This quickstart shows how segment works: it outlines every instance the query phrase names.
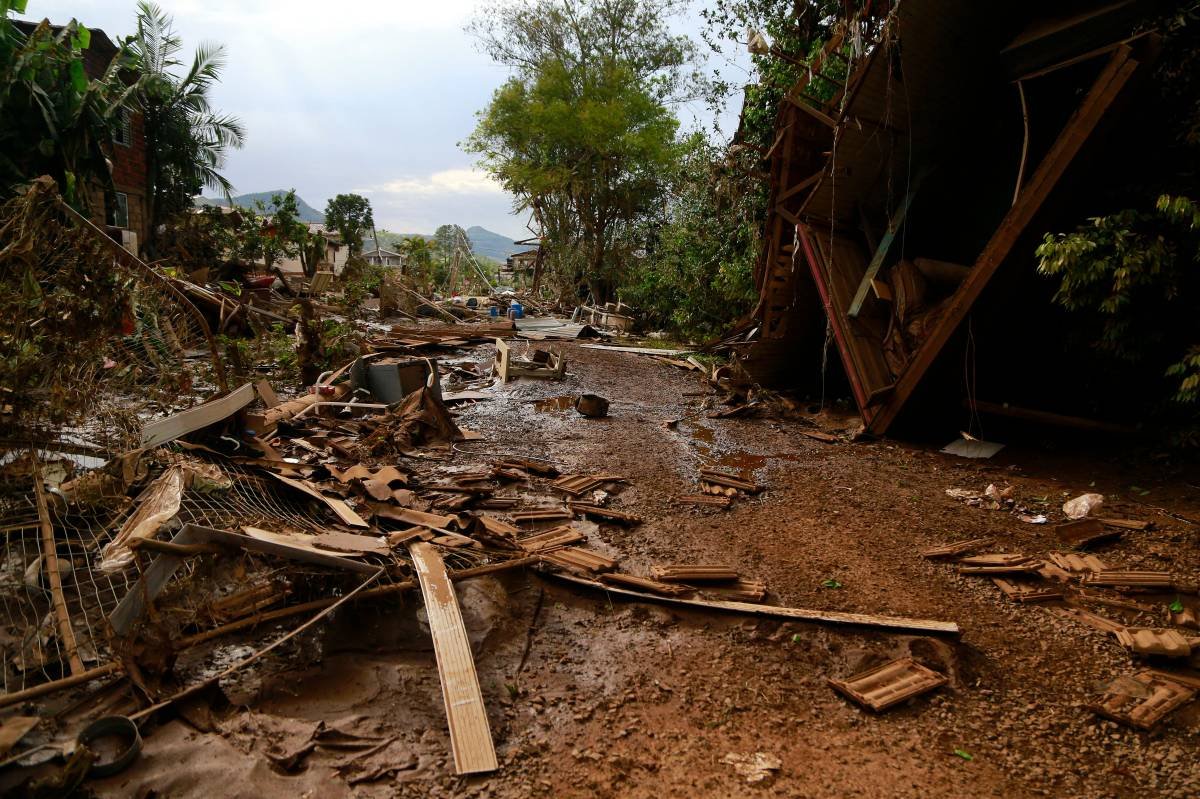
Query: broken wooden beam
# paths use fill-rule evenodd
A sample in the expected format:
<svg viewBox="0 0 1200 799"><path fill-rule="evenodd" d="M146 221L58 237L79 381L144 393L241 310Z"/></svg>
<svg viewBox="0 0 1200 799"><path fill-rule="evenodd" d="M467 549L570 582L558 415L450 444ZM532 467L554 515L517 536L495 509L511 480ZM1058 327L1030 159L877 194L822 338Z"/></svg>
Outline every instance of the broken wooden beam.
<svg viewBox="0 0 1200 799"><path fill-rule="evenodd" d="M755 616L842 626L870 628L899 632L913 632L932 635L958 635L962 632L956 623L934 620L764 605L737 602L691 599L655 595L614 587L604 583L557 573L547 576L583 587L607 592L612 595L648 602L667 604L696 609L736 613Z"/></svg>

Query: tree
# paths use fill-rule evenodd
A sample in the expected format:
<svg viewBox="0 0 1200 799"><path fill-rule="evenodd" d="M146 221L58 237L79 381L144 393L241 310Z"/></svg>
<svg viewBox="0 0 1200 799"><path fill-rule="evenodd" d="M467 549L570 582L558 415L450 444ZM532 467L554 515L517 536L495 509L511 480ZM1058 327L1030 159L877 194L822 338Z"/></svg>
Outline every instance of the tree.
<svg viewBox="0 0 1200 799"><path fill-rule="evenodd" d="M327 202L325 213L325 223L328 228L338 232L351 257L361 253L363 237L368 229L374 230L373 214L369 200L357 194L339 194Z"/></svg>
<svg viewBox="0 0 1200 799"><path fill-rule="evenodd" d="M9 19L9 11L24 12L24 1L0 0L0 196L10 195L16 185L45 174L54 178L66 201L81 210L88 210L86 184L96 184L112 192L112 176L105 150L111 148L114 133L132 102L133 90L121 81L121 71L132 63L129 51L120 47L101 77L89 81L84 70L84 53L91 44L91 32L73 19L56 33L45 19L26 37Z"/></svg>
<svg viewBox="0 0 1200 799"><path fill-rule="evenodd" d="M419 236L412 236L403 239L399 246L401 252L405 258L405 271L427 294L431 289L433 254L433 248L429 241Z"/></svg>
<svg viewBox="0 0 1200 799"><path fill-rule="evenodd" d="M689 84L685 67L691 48L687 40L669 34L664 17L682 6L669 0L533 0L494 10L495 19L477 21L473 29L493 58L516 69L518 73L497 90L465 147L481 156L481 164L517 198L516 211L533 211L553 263L572 264L574 275L561 275L574 285L586 286L598 303L608 299L621 278L620 251L636 220L656 207L663 191L660 176L675 161L674 134L678 123L664 104ZM565 212L547 220L546 209Z"/></svg>
<svg viewBox="0 0 1200 799"><path fill-rule="evenodd" d="M303 246L307 240L308 228L299 218L299 212L295 189L290 189L285 195L274 194L268 204L260 200L256 201L256 207L259 217L268 217L260 221L262 230L260 244L264 267L269 271L282 257L293 257L299 255ZM311 273L303 258L302 265L307 275L311 277L315 272L315 262Z"/></svg>
<svg viewBox="0 0 1200 799"><path fill-rule="evenodd" d="M461 241L467 241L466 232L460 226L452 224L446 224L438 227L435 231L433 241L434 255L443 265L450 262L454 254L458 249Z"/></svg>
<svg viewBox="0 0 1200 799"><path fill-rule="evenodd" d="M684 141L685 153L677 168L668 176L669 190L662 216L647 221L647 252L640 268L629 279L622 297L638 309L646 323L656 328L670 328L688 337L708 337L720 334L726 325L749 311L757 295L753 274L758 251L759 197L743 189L738 163L731 166L722 149L710 143L698 132Z"/></svg>
<svg viewBox="0 0 1200 799"><path fill-rule="evenodd" d="M220 45L204 43L197 48L189 70L180 78L174 70L184 64L178 57L183 44L173 28L173 19L156 4L143 0L138 4L137 31L130 45L139 60L138 98L143 112L147 159L149 238L148 246L152 251L159 224L173 214L190 210L195 196L205 187L231 195L233 186L217 171L223 168L228 150L242 147L245 137L243 127L237 117L217 112L211 107L209 96L225 65L224 52Z"/></svg>

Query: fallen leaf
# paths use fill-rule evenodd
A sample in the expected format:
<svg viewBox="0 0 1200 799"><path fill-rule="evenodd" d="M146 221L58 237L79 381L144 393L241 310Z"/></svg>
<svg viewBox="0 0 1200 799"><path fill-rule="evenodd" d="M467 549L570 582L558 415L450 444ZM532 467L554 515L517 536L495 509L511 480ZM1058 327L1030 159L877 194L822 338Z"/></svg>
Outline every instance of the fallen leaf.
<svg viewBox="0 0 1200 799"><path fill-rule="evenodd" d="M972 755L964 750L960 749L954 749L953 754L966 761L971 761L974 759Z"/></svg>

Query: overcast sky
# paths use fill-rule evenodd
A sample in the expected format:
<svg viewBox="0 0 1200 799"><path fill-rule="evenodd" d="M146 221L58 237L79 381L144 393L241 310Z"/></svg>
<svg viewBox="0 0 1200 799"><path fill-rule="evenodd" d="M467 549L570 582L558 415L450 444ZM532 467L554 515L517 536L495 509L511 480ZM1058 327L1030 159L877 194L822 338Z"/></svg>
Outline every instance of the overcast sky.
<svg viewBox="0 0 1200 799"><path fill-rule="evenodd" d="M175 29L183 37L187 61L199 41L215 41L225 45L228 64L221 84L214 92L216 108L240 117L247 131L247 146L231 154L224 172L239 193L291 188L318 210L336 193L357 192L371 199L378 226L395 232L430 233L440 224L479 225L517 239L528 236L523 219L511 214L512 198L474 167L475 158L456 146L473 130L476 115L508 74L479 52L463 29L479 0L347 0L338 4L303 0L166 0L159 4L175 18ZM27 17L61 23L73 17L116 38L135 31L135 0L29 0ZM711 117L700 104L675 109L685 127L711 124ZM698 14L679 24L694 34L699 28ZM736 124L737 107L724 115L725 124Z"/></svg>

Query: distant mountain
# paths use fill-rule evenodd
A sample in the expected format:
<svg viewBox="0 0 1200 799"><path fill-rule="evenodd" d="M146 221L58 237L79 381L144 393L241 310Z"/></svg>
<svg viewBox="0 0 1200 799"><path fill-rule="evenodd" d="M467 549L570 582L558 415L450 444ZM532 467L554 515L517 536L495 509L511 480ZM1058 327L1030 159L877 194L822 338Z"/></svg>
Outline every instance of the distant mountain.
<svg viewBox="0 0 1200 799"><path fill-rule="evenodd" d="M512 238L488 230L479 226L472 226L466 230L473 252L502 262L513 253L527 248L514 245Z"/></svg>
<svg viewBox="0 0 1200 799"><path fill-rule="evenodd" d="M502 262L512 253L527 248L514 245L512 238L491 231L479 226L472 226L466 230L473 254ZM379 244L384 249L396 251L404 239L415 237L432 240L433 234L405 233L396 233L385 230L378 230ZM373 249L374 244L369 234L364 239L364 249Z"/></svg>
<svg viewBox="0 0 1200 799"><path fill-rule="evenodd" d="M288 192L284 189L244 194L233 197L233 201L236 206L245 208L256 209L258 200L266 206L268 213L273 210L272 199L274 195L278 194L282 195ZM324 222L324 215L297 196L297 205L300 219L305 222ZM201 197L196 200L197 205L215 205L227 208L228 202L223 198L213 198Z"/></svg>

